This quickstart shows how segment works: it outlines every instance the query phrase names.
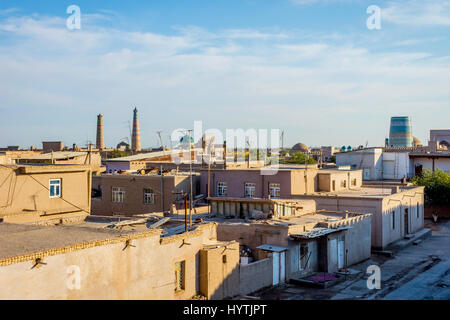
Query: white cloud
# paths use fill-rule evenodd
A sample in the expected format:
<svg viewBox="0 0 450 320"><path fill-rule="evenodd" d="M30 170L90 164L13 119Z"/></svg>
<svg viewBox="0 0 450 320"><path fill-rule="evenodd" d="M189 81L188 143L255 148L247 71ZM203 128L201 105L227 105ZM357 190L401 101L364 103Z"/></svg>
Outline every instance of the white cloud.
<svg viewBox="0 0 450 320"><path fill-rule="evenodd" d="M290 0L293 4L300 5L305 5L315 3L316 3L320 0Z"/></svg>
<svg viewBox="0 0 450 320"><path fill-rule="evenodd" d="M408 0L404 1L389 1L387 7L382 9L382 19L392 23L402 25L425 26L450 26L450 1L446 0Z"/></svg>
<svg viewBox="0 0 450 320"><path fill-rule="evenodd" d="M87 136L95 140L95 115L101 111L104 115L106 144L113 146L128 133L127 122L131 117L131 109L135 104L140 108L142 141L145 146L154 144L155 131L163 129L168 134L173 128L189 126L195 120L205 120L205 127L229 128L248 127L268 128L273 127L287 129L286 145L301 139L307 143L341 145L341 138L348 144L359 144L368 137L372 144L382 144L389 122L389 116L397 114L409 114L424 121L431 120L427 107L443 115L439 120L448 118L449 106L450 61L448 57L435 57L427 52L373 52L362 46L344 44L326 38L304 37L300 39L282 31L252 30L225 30L213 32L192 26L178 29L178 33L169 36L150 32L130 32L92 26L73 32L67 30L63 19L51 17L18 17L0 21L0 33L9 36L9 41L0 43L0 94L2 101L0 112L13 113L21 109L21 115L14 118L2 117L0 129L0 144L29 144L28 139L54 139L62 139L69 145L74 142L84 144ZM23 125L28 116L33 133L25 131L22 141L7 141L12 128ZM352 126L341 126L338 121L352 121ZM36 131L36 120L42 121L42 126ZM339 132L339 134L323 135L319 132ZM355 134L363 131L368 133L363 135Z"/></svg>
<svg viewBox="0 0 450 320"><path fill-rule="evenodd" d="M9 15L16 12L18 12L21 10L18 8L10 8L6 9L0 10L0 16L3 15Z"/></svg>

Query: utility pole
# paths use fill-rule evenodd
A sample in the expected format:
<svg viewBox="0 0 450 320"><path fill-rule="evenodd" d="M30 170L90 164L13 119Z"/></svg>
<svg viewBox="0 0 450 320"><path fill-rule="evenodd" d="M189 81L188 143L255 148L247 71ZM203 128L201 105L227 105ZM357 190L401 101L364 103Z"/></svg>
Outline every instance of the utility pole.
<svg viewBox="0 0 450 320"><path fill-rule="evenodd" d="M192 226L192 217L193 197L193 191L192 172L192 159L191 140L191 132L194 130L190 129L186 131L188 131L189 147L189 156L190 176L190 202L189 217L189 221L190 219L189 225Z"/></svg>
<svg viewBox="0 0 450 320"><path fill-rule="evenodd" d="M92 143L89 143L89 152L88 150L89 156L89 165L91 165L91 159L92 147Z"/></svg>
<svg viewBox="0 0 450 320"><path fill-rule="evenodd" d="M157 134L159 138L161 147L163 150L164 152L165 150L165 148L162 141L161 134L162 131L157 131Z"/></svg>
<svg viewBox="0 0 450 320"><path fill-rule="evenodd" d="M173 145L171 136L169 134L168 138L169 137L170 144L170 148L173 149Z"/></svg>
<svg viewBox="0 0 450 320"><path fill-rule="evenodd" d="M212 149L208 148L208 184L207 182L208 187L207 191L208 207L208 213L210 213L210 199L209 201L210 195L210 176L211 158L211 150Z"/></svg>
<svg viewBox="0 0 450 320"><path fill-rule="evenodd" d="M188 230L187 221L187 194L184 194L184 198L185 212L185 232L189 231Z"/></svg>

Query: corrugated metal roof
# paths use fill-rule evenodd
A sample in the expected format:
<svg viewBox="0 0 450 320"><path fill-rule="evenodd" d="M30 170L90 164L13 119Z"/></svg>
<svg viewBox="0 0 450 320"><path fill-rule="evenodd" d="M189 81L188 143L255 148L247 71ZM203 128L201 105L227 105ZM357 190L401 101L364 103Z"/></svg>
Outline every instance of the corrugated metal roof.
<svg viewBox="0 0 450 320"><path fill-rule="evenodd" d="M345 226L343 227L339 227L334 229L328 228L319 227L311 229L311 230L296 234L293 234L289 235L293 238L304 239L312 239L336 232L348 229L352 228L351 227Z"/></svg>
<svg viewBox="0 0 450 320"><path fill-rule="evenodd" d="M63 151L59 151L57 152L40 154L38 155L21 157L20 160L48 160L52 159L52 158L56 160L70 158L81 156L85 156L89 153L85 152L81 152Z"/></svg>
<svg viewBox="0 0 450 320"><path fill-rule="evenodd" d="M265 244L258 247L256 248L259 249L260 249L273 252L280 252L288 250L288 248L280 246Z"/></svg>
<svg viewBox="0 0 450 320"><path fill-rule="evenodd" d="M110 159L105 160L108 162L124 162L137 161L141 160L148 159L165 156L173 154L172 153L172 151L160 151L156 152L145 153L129 156ZM175 153L177 154L179 152L178 149Z"/></svg>

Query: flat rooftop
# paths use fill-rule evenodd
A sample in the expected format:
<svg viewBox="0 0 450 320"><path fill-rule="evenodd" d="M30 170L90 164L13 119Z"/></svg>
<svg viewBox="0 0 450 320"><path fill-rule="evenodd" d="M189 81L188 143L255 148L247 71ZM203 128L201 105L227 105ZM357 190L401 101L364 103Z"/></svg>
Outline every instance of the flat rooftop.
<svg viewBox="0 0 450 320"><path fill-rule="evenodd" d="M68 159L76 157L84 156L88 156L88 152L83 152L63 151L56 151L58 152L49 153L45 153L34 155L19 158L21 159L19 160L52 160L50 159L59 160Z"/></svg>
<svg viewBox="0 0 450 320"><path fill-rule="evenodd" d="M55 172L79 171L84 171L92 169L90 165L72 164L39 164L18 164L0 165L0 169L17 170L22 174L27 173Z"/></svg>
<svg viewBox="0 0 450 320"><path fill-rule="evenodd" d="M408 155L411 157L424 158L429 157L440 158L438 157L446 158L450 158L450 151L444 150L446 151L427 152L412 152Z"/></svg>
<svg viewBox="0 0 450 320"><path fill-rule="evenodd" d="M217 168L211 168L210 171L250 171L271 170L278 169L278 171L282 171L303 170L318 170L318 165L316 164L302 165L304 164L279 164L278 167L275 164L273 168L269 165L257 166L252 167L252 161L250 164L250 168L237 167L230 166L233 165L227 162L227 169ZM199 170L205 171L209 170L208 168L203 168ZM246 164L246 162L235 162L241 164Z"/></svg>
<svg viewBox="0 0 450 320"><path fill-rule="evenodd" d="M39 252L71 246L79 244L118 238L129 235L153 232L159 234L164 231L181 225L180 222L174 222L170 221L162 226L154 229L148 229L145 223L120 228L110 228L106 227L118 220L101 219L96 221L90 220L86 220L80 223L71 225L45 226L41 226L18 224L0 223L0 260Z"/></svg>
<svg viewBox="0 0 450 320"><path fill-rule="evenodd" d="M122 162L139 161L143 161L148 160L154 158L166 156L179 153L176 151L168 150L166 151L161 151L145 153L142 153L135 155L123 157L109 159L105 159L106 162Z"/></svg>
<svg viewBox="0 0 450 320"><path fill-rule="evenodd" d="M316 192L310 195L305 195L305 197L312 196L325 196L333 197L331 196L346 197L369 198L375 198L381 199L388 196L392 195L392 186L381 187L380 185L376 187L363 187L355 189L344 190L332 192ZM399 186L399 193L403 191L408 191L417 188L417 186L407 186L403 188Z"/></svg>
<svg viewBox="0 0 450 320"><path fill-rule="evenodd" d="M301 216L290 217L286 217L282 219L263 219L259 220L253 219L243 219L233 218L229 219L222 217L208 217L207 214L202 217L205 221L208 221L226 224L253 224L265 226L266 225L287 227L297 225L305 225L316 224L322 222L336 222L345 219L345 212L322 211L320 210L315 213L311 213L305 214ZM362 215L357 213L349 213L349 217L352 217L354 215Z"/></svg>
<svg viewBox="0 0 450 320"><path fill-rule="evenodd" d="M326 174L341 173L356 172L361 171L362 173L362 169L358 169L342 168L327 168L325 169L319 169L318 174Z"/></svg>

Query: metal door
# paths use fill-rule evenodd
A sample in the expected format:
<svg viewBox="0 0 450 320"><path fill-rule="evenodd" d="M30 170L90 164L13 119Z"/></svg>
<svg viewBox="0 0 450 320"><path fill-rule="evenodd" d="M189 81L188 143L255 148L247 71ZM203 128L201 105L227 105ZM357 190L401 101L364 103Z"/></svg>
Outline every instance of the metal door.
<svg viewBox="0 0 450 320"><path fill-rule="evenodd" d="M344 237L340 236L338 240L338 268L344 268L345 264L345 246Z"/></svg>
<svg viewBox="0 0 450 320"><path fill-rule="evenodd" d="M371 174L370 170L371 172L370 168L366 168L364 169L363 170L363 180L370 180L370 172Z"/></svg>
<svg viewBox="0 0 450 320"><path fill-rule="evenodd" d="M338 264L338 252L337 239L331 239L329 241L330 259L328 268L329 270L332 269L336 268Z"/></svg>
<svg viewBox="0 0 450 320"><path fill-rule="evenodd" d="M392 160L384 160L383 163L383 178L386 179L394 179L395 177L395 162Z"/></svg>
<svg viewBox="0 0 450 320"><path fill-rule="evenodd" d="M273 284L274 286L279 284L280 272L279 274L280 268L279 263L279 253L275 252L272 253L273 265Z"/></svg>
<svg viewBox="0 0 450 320"><path fill-rule="evenodd" d="M280 253L280 282L283 283L285 282L285 261L286 261L285 257L285 253L284 251Z"/></svg>
<svg viewBox="0 0 450 320"><path fill-rule="evenodd" d="M404 225L405 235L409 234L409 217L408 210L406 207L404 214Z"/></svg>

